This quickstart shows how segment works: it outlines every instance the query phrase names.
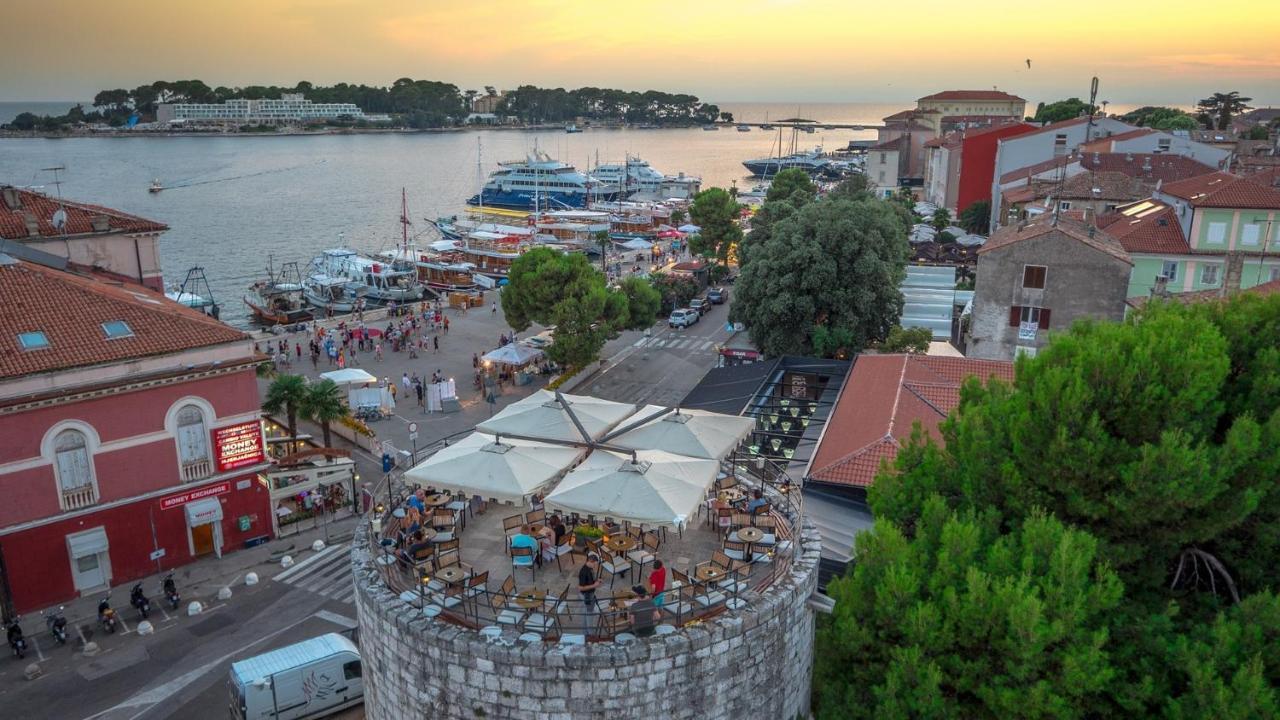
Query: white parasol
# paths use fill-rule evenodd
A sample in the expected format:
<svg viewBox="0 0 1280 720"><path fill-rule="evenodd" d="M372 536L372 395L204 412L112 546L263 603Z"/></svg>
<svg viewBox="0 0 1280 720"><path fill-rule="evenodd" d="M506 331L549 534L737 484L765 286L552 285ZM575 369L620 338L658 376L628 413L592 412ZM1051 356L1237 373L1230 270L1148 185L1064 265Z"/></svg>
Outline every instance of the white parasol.
<svg viewBox="0 0 1280 720"><path fill-rule="evenodd" d="M322 373L319 378L331 380L336 384L340 385L344 385L378 383L378 378L359 368L346 368L344 369Z"/></svg>
<svg viewBox="0 0 1280 720"><path fill-rule="evenodd" d="M488 420L477 425L476 430L489 433L509 434L583 443L584 437L554 392L539 390L512 404ZM587 396L561 395L590 439L596 440L635 412L635 405L604 400Z"/></svg>
<svg viewBox="0 0 1280 720"><path fill-rule="evenodd" d="M585 461L562 479L552 492L543 499L548 510L600 516L646 524L680 526L695 516L707 490L715 481L719 466L718 461L677 455L659 450L636 451L635 457L597 449Z"/></svg>
<svg viewBox="0 0 1280 720"><path fill-rule="evenodd" d="M673 453L691 457L720 460L730 453L741 441L750 436L756 424L753 418L729 415L699 410L678 409L630 429L628 422L602 441L610 445L635 450L658 448ZM637 420L652 416L664 408L654 405L647 405L633 417Z"/></svg>
<svg viewBox="0 0 1280 720"><path fill-rule="evenodd" d="M483 360L515 366L522 366L535 361L543 357L543 351L524 345L515 343L508 344L483 355Z"/></svg>
<svg viewBox="0 0 1280 720"><path fill-rule="evenodd" d="M499 437L477 432L450 446L444 448L404 473L406 480L447 490L496 499L524 506L526 497L537 492L565 472L581 459L586 449Z"/></svg>

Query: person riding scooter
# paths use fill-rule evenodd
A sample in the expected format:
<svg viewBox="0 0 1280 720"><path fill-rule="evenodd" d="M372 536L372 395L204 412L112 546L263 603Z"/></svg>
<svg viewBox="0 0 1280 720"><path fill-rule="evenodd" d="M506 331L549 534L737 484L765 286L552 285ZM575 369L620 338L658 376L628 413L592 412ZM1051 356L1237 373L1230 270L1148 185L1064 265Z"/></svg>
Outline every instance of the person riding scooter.
<svg viewBox="0 0 1280 720"><path fill-rule="evenodd" d="M176 589L176 584L171 573L164 578L163 587L164 594L172 609L176 610L181 602L179 593Z"/></svg>
<svg viewBox="0 0 1280 720"><path fill-rule="evenodd" d="M114 633L116 622L115 610L110 607L109 596L105 596L100 602L98 606L98 619L102 626L110 633Z"/></svg>
<svg viewBox="0 0 1280 720"><path fill-rule="evenodd" d="M67 639L67 633L66 628L67 622L63 614L64 608L60 606L57 610L52 611L45 616L47 628L57 644L65 644Z"/></svg>
<svg viewBox="0 0 1280 720"><path fill-rule="evenodd" d="M139 611L142 619L146 619L149 613L150 607L149 599L145 596L141 583L138 583L132 588L130 601L132 606Z"/></svg>
<svg viewBox="0 0 1280 720"><path fill-rule="evenodd" d="M20 624L20 618L16 616L9 622L7 629L7 634L8 642L16 658L22 659L25 655L26 643Z"/></svg>

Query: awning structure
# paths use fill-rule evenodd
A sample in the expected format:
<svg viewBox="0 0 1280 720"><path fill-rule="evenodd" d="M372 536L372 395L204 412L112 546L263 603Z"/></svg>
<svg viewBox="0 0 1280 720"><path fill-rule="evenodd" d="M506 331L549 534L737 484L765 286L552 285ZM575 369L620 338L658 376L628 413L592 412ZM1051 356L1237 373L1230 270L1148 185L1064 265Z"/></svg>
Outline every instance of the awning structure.
<svg viewBox="0 0 1280 720"><path fill-rule="evenodd" d="M342 385L361 384L378 383L378 378L359 368L346 368L344 369L323 373L319 376L323 379L332 380L335 384Z"/></svg>
<svg viewBox="0 0 1280 720"><path fill-rule="evenodd" d="M485 354L481 359L492 362L516 366L523 366L542 358L545 354L540 350L517 343L510 343Z"/></svg>
<svg viewBox="0 0 1280 720"><path fill-rule="evenodd" d="M212 522L220 522L223 518L222 507L220 501L216 498L205 498L187 503L184 507L188 522L191 527Z"/></svg>
<svg viewBox="0 0 1280 720"><path fill-rule="evenodd" d="M104 527L98 527L90 530L67 536L68 547L73 560L105 552L109 549L108 540Z"/></svg>
<svg viewBox="0 0 1280 720"><path fill-rule="evenodd" d="M707 490L715 481L719 468L718 460L688 457L659 450L636 451L634 457L597 449L577 468L568 474L544 500L545 506L554 511L611 517L617 519L652 525L682 526L695 516Z"/></svg>
<svg viewBox="0 0 1280 720"><path fill-rule="evenodd" d="M658 448L669 452L692 457L717 460L724 457L753 432L756 422L753 418L720 414L699 410L677 409L629 430L627 423L603 440L610 445L635 450ZM643 419L663 410L660 406L648 405L635 415L635 419Z"/></svg>
<svg viewBox="0 0 1280 720"><path fill-rule="evenodd" d="M488 498L493 498L516 505L524 505L527 497L537 492L571 468L587 452L584 448L548 444L500 437L476 432L455 444L444 448L405 473L406 480L451 491Z"/></svg>
<svg viewBox="0 0 1280 720"><path fill-rule="evenodd" d="M570 442L582 442L586 440L574 421L576 419L590 439L595 441L636 411L636 405L604 400L588 396L561 394L545 390L539 390L510 405L493 417L477 425L476 431L495 434L528 436ZM573 409L573 416L566 411L561 399Z"/></svg>

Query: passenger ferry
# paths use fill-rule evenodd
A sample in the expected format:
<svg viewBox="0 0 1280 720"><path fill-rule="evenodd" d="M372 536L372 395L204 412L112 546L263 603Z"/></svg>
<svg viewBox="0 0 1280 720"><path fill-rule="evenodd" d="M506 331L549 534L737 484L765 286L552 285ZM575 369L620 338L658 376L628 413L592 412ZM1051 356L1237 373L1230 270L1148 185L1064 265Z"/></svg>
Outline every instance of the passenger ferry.
<svg viewBox="0 0 1280 720"><path fill-rule="evenodd" d="M655 199L690 199L700 191L701 178L681 174L674 176L665 175L651 167L650 163L638 157L627 156L624 162L609 163L598 166L590 173L600 189L610 192L621 200L637 196Z"/></svg>
<svg viewBox="0 0 1280 720"><path fill-rule="evenodd" d="M616 198L616 191L596 187L596 182L570 165L553 159L543 152L537 151L524 160L500 163L500 168L491 174L479 193L467 200L467 205L495 207L529 211L545 209L570 209L585 208L591 202L598 199L608 200Z"/></svg>

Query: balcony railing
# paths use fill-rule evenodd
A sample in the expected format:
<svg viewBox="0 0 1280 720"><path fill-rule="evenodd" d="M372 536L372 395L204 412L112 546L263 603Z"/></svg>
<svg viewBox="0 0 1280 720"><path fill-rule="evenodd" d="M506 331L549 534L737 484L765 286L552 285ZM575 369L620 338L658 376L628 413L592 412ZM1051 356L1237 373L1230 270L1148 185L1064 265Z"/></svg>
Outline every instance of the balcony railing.
<svg viewBox="0 0 1280 720"><path fill-rule="evenodd" d="M96 489L93 484L89 484L69 489L63 489L62 494L62 505L64 510L70 511L90 506L96 503L98 499Z"/></svg>
<svg viewBox="0 0 1280 720"><path fill-rule="evenodd" d="M212 474L212 464L208 458L183 462L181 465L181 473L183 481L189 482L206 478Z"/></svg>

